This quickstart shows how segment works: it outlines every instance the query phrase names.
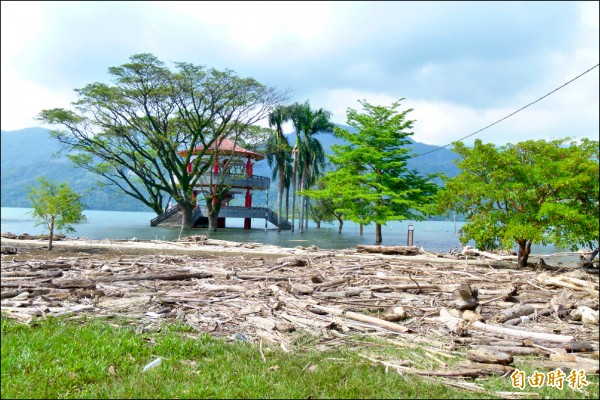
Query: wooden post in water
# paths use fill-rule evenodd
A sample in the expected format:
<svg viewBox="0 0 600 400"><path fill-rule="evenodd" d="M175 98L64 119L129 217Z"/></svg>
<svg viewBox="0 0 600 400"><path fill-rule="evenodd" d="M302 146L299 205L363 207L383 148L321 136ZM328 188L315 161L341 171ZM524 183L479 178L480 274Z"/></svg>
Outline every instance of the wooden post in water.
<svg viewBox="0 0 600 400"><path fill-rule="evenodd" d="M407 246L413 246L414 227L412 223L408 225L407 242Z"/></svg>

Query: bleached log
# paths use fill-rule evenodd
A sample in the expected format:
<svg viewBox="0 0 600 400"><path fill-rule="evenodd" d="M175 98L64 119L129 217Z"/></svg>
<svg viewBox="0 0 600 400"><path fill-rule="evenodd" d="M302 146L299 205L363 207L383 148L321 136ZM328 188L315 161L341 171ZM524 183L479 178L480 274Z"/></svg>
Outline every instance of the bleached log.
<svg viewBox="0 0 600 400"><path fill-rule="evenodd" d="M407 372L422 376L451 377L467 377L474 378L491 375L504 375L511 372L515 369L509 366L494 364L485 364L481 364L473 365L472 368L467 368L457 369L450 371L428 371L407 367L399 367Z"/></svg>
<svg viewBox="0 0 600 400"><path fill-rule="evenodd" d="M511 309L502 310L501 314L498 319L499 322L506 322L506 321L518 318L522 316L527 316L532 314L535 312L535 308L529 304L524 305L519 305L515 307L509 308Z"/></svg>
<svg viewBox="0 0 600 400"><path fill-rule="evenodd" d="M480 331L516 337L534 339L551 342L566 343L574 340L573 336L562 335L540 332L532 332L507 328L505 327L487 324L477 321L472 323L472 327Z"/></svg>
<svg viewBox="0 0 600 400"><path fill-rule="evenodd" d="M13 254L17 254L17 248L13 246L6 246L2 245L0 251L3 254L7 254L11 255Z"/></svg>
<svg viewBox="0 0 600 400"><path fill-rule="evenodd" d="M383 246L361 245L356 245L358 253L376 253L394 255L418 255L420 251L417 246Z"/></svg>
<svg viewBox="0 0 600 400"><path fill-rule="evenodd" d="M580 306L570 312L572 319L576 321L580 321L586 325L590 325L597 326L599 321L599 310L594 310L587 306Z"/></svg>
<svg viewBox="0 0 600 400"><path fill-rule="evenodd" d="M328 292L327 291L321 292L313 292L312 296L320 298L342 298L358 296L363 292L368 289L362 288L350 288L344 291Z"/></svg>
<svg viewBox="0 0 600 400"><path fill-rule="evenodd" d="M284 312L280 314L280 317L293 323L301 326L302 327L307 328L322 329L331 326L331 322L327 322L320 320L315 319L311 319L295 316Z"/></svg>
<svg viewBox="0 0 600 400"><path fill-rule="evenodd" d="M244 280L269 280L282 281L280 280L286 281L293 278L295 279L297 277L286 275L280 275L264 274L242 273L238 272L231 275L233 277Z"/></svg>
<svg viewBox="0 0 600 400"><path fill-rule="evenodd" d="M546 360L537 360L535 365L548 370L562 369L577 370L577 371L581 370L585 372L586 375L598 375L599 369L597 361L596 360L594 363L580 362L558 361Z"/></svg>
<svg viewBox="0 0 600 400"><path fill-rule="evenodd" d="M501 256L491 253L466 246L462 251L461 253L462 255L481 256L492 259L498 261L515 260L518 258L515 256Z"/></svg>
<svg viewBox="0 0 600 400"><path fill-rule="evenodd" d="M483 345L472 345L473 348L478 349L480 348L491 351L497 351L505 353L511 355L542 355L547 353L543 350L538 348L521 346L505 346Z"/></svg>
<svg viewBox="0 0 600 400"><path fill-rule="evenodd" d="M459 336L463 336L466 332L466 322L459 318L452 316L449 311L445 308L440 308L440 319L452 333Z"/></svg>
<svg viewBox="0 0 600 400"><path fill-rule="evenodd" d="M375 325L395 332L404 333L408 333L412 331L410 329L398 324L373 317L362 314L349 311L345 311L343 315L348 318L353 320L367 323Z"/></svg>
<svg viewBox="0 0 600 400"><path fill-rule="evenodd" d="M407 314L405 309L402 307L394 307L393 309L389 311L382 315L382 319L391 322L395 322L403 320L407 318Z"/></svg>
<svg viewBox="0 0 600 400"><path fill-rule="evenodd" d="M352 320L367 323L390 330L395 332L404 333L408 333L412 330L401 325L378 318L369 316L355 312L347 311L331 307L327 307L316 305L311 305L310 311L315 312L316 310L320 310L328 313L332 315L337 316L345 317Z"/></svg>
<svg viewBox="0 0 600 400"><path fill-rule="evenodd" d="M452 303L452 306L457 309L462 311L467 310L475 310L479 305L478 294L478 290L475 288L473 288L467 283L461 284L457 290L457 293L460 298Z"/></svg>
<svg viewBox="0 0 600 400"><path fill-rule="evenodd" d="M392 291L401 291L418 289L419 290L429 289L442 290L442 286L441 288L440 285L430 284L419 284L411 283L407 284L383 285L370 285L365 287L373 291L383 291L387 290Z"/></svg>
<svg viewBox="0 0 600 400"><path fill-rule="evenodd" d="M255 327L263 329L269 331L274 330L277 322L271 319L255 316L248 316L245 320Z"/></svg>
<svg viewBox="0 0 600 400"><path fill-rule="evenodd" d="M347 282L347 279L336 279L329 281L325 281L321 283L316 283L312 285L316 288L323 288L337 286L343 284Z"/></svg>
<svg viewBox="0 0 600 400"><path fill-rule="evenodd" d="M449 309L450 314L455 317L468 321L482 321L484 320L482 316L478 313L470 310L466 310L462 311L454 309Z"/></svg>
<svg viewBox="0 0 600 400"><path fill-rule="evenodd" d="M315 290L313 286L308 285L304 284L290 283L288 287L289 292L296 295L308 295L312 294Z"/></svg>
<svg viewBox="0 0 600 400"><path fill-rule="evenodd" d="M572 336L561 335L539 332L532 332L507 328L505 327L483 323L479 321L474 321L468 326L479 331L509 336L517 337L525 339L533 339L551 342L563 343L572 342L575 338ZM465 327L464 321L451 315L446 308L440 308L440 318L450 329L450 326Z"/></svg>
<svg viewBox="0 0 600 400"><path fill-rule="evenodd" d="M43 279L61 277L63 274L62 270L58 270L40 271L22 271L6 272L1 274L1 278L16 277L38 278Z"/></svg>
<svg viewBox="0 0 600 400"><path fill-rule="evenodd" d="M54 287L66 289L67 288L78 288L93 289L97 286L95 282L85 278L73 278L75 279L67 278L61 278L57 279L52 279L51 283Z"/></svg>
<svg viewBox="0 0 600 400"><path fill-rule="evenodd" d="M598 290L598 283L595 283L572 277L568 276L550 276L547 274L541 274L536 277L536 280L549 286L557 286L579 291L585 291L591 294L597 299L599 295Z"/></svg>
<svg viewBox="0 0 600 400"><path fill-rule="evenodd" d="M496 348L477 347L475 349L467 351L467 356L470 360L475 361L481 363L488 363L495 364L508 365L512 363L513 361L513 356Z"/></svg>
<svg viewBox="0 0 600 400"><path fill-rule="evenodd" d="M562 350L563 349L569 353L580 352L592 352L594 349L592 345L590 343L586 342L573 342L571 343L567 343L563 345L562 346Z"/></svg>
<svg viewBox="0 0 600 400"><path fill-rule="evenodd" d="M152 274L130 275L121 276L117 275L113 275L104 277L98 277L96 280L100 282L133 281L150 280L164 280L173 281L193 279L193 278L200 279L209 278L213 276L212 274L203 272L178 272L174 273L160 273Z"/></svg>

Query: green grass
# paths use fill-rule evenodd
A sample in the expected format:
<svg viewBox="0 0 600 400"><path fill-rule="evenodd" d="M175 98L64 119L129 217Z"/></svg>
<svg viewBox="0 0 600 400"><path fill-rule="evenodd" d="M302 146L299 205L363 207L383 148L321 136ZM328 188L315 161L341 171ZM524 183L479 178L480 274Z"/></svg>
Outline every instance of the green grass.
<svg viewBox="0 0 600 400"><path fill-rule="evenodd" d="M275 346L262 344L266 362L262 361L258 345L237 341L233 342L194 333L186 325L164 325L160 332L138 334L126 324L113 324L95 319L70 320L59 318L42 319L29 326L18 324L2 316L1 380L2 398L309 398L482 398L485 394L454 389L411 375L399 375L360 357L359 352L400 359L423 358L427 354L417 351L397 348L387 343L355 337L364 347L358 351L356 346L339 348L333 351L306 351L313 339L308 336L298 336L296 352L284 353ZM583 393L566 388L561 391L554 388L524 389L528 392L536 391L544 398L576 398L595 397L598 393L598 377L587 377L592 384ZM513 391L508 377L486 379L485 385L488 390ZM163 362L154 369L142 372L143 367L159 356Z"/></svg>

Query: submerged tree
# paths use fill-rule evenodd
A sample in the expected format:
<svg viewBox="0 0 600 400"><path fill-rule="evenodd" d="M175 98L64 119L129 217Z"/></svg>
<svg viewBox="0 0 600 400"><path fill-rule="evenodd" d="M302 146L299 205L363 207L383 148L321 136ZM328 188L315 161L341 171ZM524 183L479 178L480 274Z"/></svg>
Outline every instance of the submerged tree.
<svg viewBox="0 0 600 400"><path fill-rule="evenodd" d="M407 115L412 109L398 111L401 99L389 107L372 105L364 101L359 101L363 108L362 114L352 108L347 110L347 124L357 129L355 133L336 127L335 134L346 141L347 145L332 145L333 154L330 158L338 169L328 173L326 181L331 193L338 196L342 201L345 218L366 225L375 222L376 244L382 243L381 226L389 221L412 219L421 220L428 211L437 187L432 181L434 175L422 177L414 170L410 170L407 165L411 150L409 138L414 121L407 119Z"/></svg>
<svg viewBox="0 0 600 400"><path fill-rule="evenodd" d="M289 107L279 106L270 112L268 119L270 127L275 129L272 135L268 138L266 146L266 157L268 164L272 169L272 178L277 179L278 185L278 220L277 231L280 232L281 230L282 204L283 194L286 187L286 181L290 181L289 173L292 160L292 148L283 133L283 124L289 120Z"/></svg>
<svg viewBox="0 0 600 400"><path fill-rule="evenodd" d="M83 214L84 206L80 199L83 195L73 191L68 184L64 183L59 184L46 179L45 177L40 177L35 180L40 184L40 188L33 186L30 191L29 196L33 209L31 213L38 222L36 225L44 225L49 231L48 251L53 249L53 239L55 230L63 230L67 232L74 232L73 223L83 222L87 219Z"/></svg>
<svg viewBox="0 0 600 400"><path fill-rule="evenodd" d="M211 164L202 163L203 155L193 151L198 147L208 149L220 138L229 138L236 143L247 128L267 116L270 110L285 99L285 94L264 85L251 78L242 78L229 70L221 71L181 62L176 63L174 72L151 54L138 54L130 57L130 62L121 66L108 68L114 84L94 83L76 91L80 99L73 103L76 112L60 108L43 110L38 117L42 122L61 127L52 134L72 152L71 159L78 166L102 176L117 186L126 194L142 202L159 214L166 209L165 196L173 198L183 212L183 224L187 229L192 226L193 190L201 176L212 168ZM193 175L187 171L193 155L197 155L192 164ZM186 156L182 157L178 153L185 150Z"/></svg>
<svg viewBox="0 0 600 400"><path fill-rule="evenodd" d="M329 190L324 177L315 183L316 188L303 192L309 198L311 203L310 214L312 219L317 224L317 228L320 228L320 222L333 222L335 218L338 222L338 233L342 233L343 221L343 209L340 196L332 194Z"/></svg>
<svg viewBox="0 0 600 400"><path fill-rule="evenodd" d="M295 204L295 198L296 194L300 194L299 206L299 232L303 233L306 205L306 198L302 193L309 188L309 184L315 181L320 175L326 160L325 153L321 142L313 136L319 133L332 132L334 127L330 120L332 114L322 108L316 109L312 109L309 102L307 101L302 104L297 103L291 106L290 117L296 130L296 144L294 148L294 162L293 177L294 193L293 204ZM298 193L296 193L296 179L299 179L299 184Z"/></svg>
<svg viewBox="0 0 600 400"><path fill-rule="evenodd" d="M445 187L439 194L440 211L455 211L467 215L467 222L463 227L463 241L474 240L477 246L483 249L511 249L518 244L518 266L527 266L532 244L551 245L575 249L579 246L598 247L599 223L599 157L598 142L585 139L579 143L565 139L551 141L528 141L499 147L476 140L472 148L459 142L454 144L454 151L462 157L457 164L461 171L459 175L451 179L446 179Z"/></svg>

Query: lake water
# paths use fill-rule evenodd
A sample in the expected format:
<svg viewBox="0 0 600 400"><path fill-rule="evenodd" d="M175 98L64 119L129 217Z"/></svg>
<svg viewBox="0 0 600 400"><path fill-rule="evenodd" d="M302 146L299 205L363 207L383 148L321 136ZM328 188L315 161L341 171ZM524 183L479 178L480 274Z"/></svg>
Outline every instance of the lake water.
<svg viewBox="0 0 600 400"><path fill-rule="evenodd" d="M211 238L241 242L252 242L269 244L285 247L307 246L315 245L323 249L339 249L354 248L358 245L373 245L375 238L375 225L365 226L361 236L359 225L348 221L344 222L342 234L337 234L337 222L332 224L321 224L321 228L317 229L311 220L308 231L302 234L288 231L277 232L274 225L268 223L265 231L265 219L252 219L252 229L248 230L243 229L243 219L227 219L228 228L220 229L216 232L209 232L203 228L185 230L163 227L150 227L150 221L155 215L150 212L132 212L85 210L86 222L73 225L76 231L67 236L94 239L129 239L136 238L142 240L175 240L181 236L205 234ZM449 221L403 221L389 223L382 227L383 246L407 245L408 224L413 224L414 228L413 244L430 252L448 252L454 247L461 248L456 231L465 223ZM1 207L1 232L36 234L48 233L44 226L36 226L36 222L29 213L32 209ZM552 246L532 246L532 254L552 254L566 251Z"/></svg>

